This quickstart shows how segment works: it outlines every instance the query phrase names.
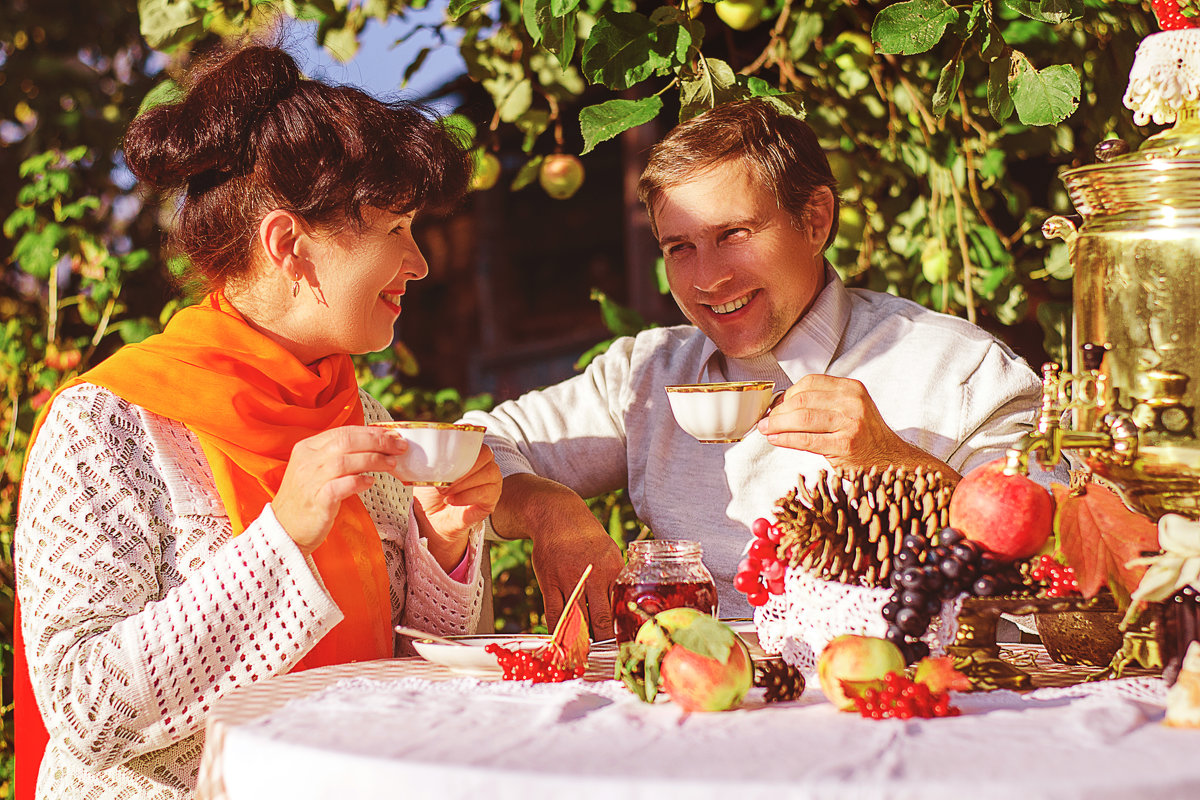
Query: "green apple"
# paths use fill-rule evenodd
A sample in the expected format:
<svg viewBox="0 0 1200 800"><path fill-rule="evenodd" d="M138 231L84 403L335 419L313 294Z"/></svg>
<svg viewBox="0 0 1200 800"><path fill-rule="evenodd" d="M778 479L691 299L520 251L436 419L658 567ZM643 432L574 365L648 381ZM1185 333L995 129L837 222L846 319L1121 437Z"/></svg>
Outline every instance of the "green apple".
<svg viewBox="0 0 1200 800"><path fill-rule="evenodd" d="M897 645L885 639L852 634L845 634L832 639L823 650L818 660L818 677L822 691L828 700L841 710L851 710L854 705L853 699L846 693L842 685L843 681L859 684L864 684L878 681L880 686L888 672L904 673L906 663Z"/></svg>
<svg viewBox="0 0 1200 800"><path fill-rule="evenodd" d="M750 30L762 21L762 12L765 6L765 0L719 0L715 5L715 11L718 17L731 28L740 31Z"/></svg>
<svg viewBox="0 0 1200 800"><path fill-rule="evenodd" d="M924 278L930 283L935 285L941 283L949 277L950 259L950 254L944 245L936 239L930 239L923 248L921 257L922 273Z"/></svg>
<svg viewBox="0 0 1200 800"><path fill-rule="evenodd" d="M475 169L470 185L473 191L484 191L492 188L497 184L501 171L501 165L497 155L487 151L481 151L476 160Z"/></svg>
<svg viewBox="0 0 1200 800"><path fill-rule="evenodd" d="M573 155L557 153L545 156L539 171L539 183L549 196L556 199L567 199L577 192L584 180L584 168L580 160Z"/></svg>

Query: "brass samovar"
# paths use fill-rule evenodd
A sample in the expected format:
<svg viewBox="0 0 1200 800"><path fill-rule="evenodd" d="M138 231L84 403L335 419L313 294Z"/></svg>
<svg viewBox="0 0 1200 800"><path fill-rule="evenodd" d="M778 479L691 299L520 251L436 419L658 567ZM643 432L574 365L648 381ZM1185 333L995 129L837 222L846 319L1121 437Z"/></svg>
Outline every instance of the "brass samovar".
<svg viewBox="0 0 1200 800"><path fill-rule="evenodd" d="M1125 98L1138 124L1175 122L1175 126L1150 138L1134 153L1112 139L1096 150L1101 162L1069 170L1061 175L1083 224L1055 216L1043 225L1044 234L1066 239L1073 268L1074 311L1071 373L1052 363L1043 367L1043 399L1038 428L1008 453L1009 471L1024 471L1031 455L1046 465L1059 462L1063 449L1075 450L1090 471L1112 485L1130 507L1154 520L1169 512L1200 519L1200 355L1200 99L1200 29L1156 33L1140 45Z"/></svg>

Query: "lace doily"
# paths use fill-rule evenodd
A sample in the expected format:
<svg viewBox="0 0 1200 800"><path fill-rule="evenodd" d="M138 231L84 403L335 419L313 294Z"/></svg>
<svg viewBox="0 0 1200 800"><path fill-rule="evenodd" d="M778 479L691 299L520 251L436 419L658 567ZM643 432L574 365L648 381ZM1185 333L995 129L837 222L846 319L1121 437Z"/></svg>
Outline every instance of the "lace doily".
<svg viewBox="0 0 1200 800"><path fill-rule="evenodd" d="M789 568L785 581L785 592L781 595L772 595L768 603L755 610L754 618L759 644L766 652L776 654L808 676L815 674L817 660L824 647L836 636L847 633L878 637L885 636L887 625L881 611L893 594L889 587L871 588L820 580L800 570ZM942 603L942 612L922 640L929 646L931 655L942 655L957 634L957 616L961 606L961 599Z"/></svg>
<svg viewBox="0 0 1200 800"><path fill-rule="evenodd" d="M1200 28L1160 32L1146 37L1138 47L1123 103L1134 112L1134 122L1139 125L1173 123L1181 109L1200 98Z"/></svg>

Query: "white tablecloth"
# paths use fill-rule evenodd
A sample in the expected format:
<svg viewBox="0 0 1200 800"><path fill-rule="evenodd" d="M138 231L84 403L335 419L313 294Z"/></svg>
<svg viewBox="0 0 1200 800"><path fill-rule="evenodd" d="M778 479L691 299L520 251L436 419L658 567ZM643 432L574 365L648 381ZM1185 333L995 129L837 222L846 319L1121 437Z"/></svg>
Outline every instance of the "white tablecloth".
<svg viewBox="0 0 1200 800"><path fill-rule="evenodd" d="M835 710L813 685L797 702L766 705L756 689L744 708L732 712L685 715L673 703L641 704L616 681L539 685L452 680L349 678L287 704L263 717L225 730L221 749L224 786L229 800L272 798L513 798L602 798L606 800L839 798L1044 798L1048 800L1200 797L1200 732L1162 726L1164 688L1158 679L1142 678L1039 690L1022 695L1008 692L955 695L963 716L933 720L875 721Z"/></svg>

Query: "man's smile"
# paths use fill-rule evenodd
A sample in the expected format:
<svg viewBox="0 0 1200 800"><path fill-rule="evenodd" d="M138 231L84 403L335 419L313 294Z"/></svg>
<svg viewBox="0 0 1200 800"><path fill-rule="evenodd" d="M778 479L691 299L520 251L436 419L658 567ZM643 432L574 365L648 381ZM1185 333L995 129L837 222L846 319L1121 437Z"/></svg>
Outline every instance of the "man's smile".
<svg viewBox="0 0 1200 800"><path fill-rule="evenodd" d="M745 306L757 294L759 290L754 290L746 294L731 301L717 305L712 305L704 304L715 313L722 315L731 313Z"/></svg>

